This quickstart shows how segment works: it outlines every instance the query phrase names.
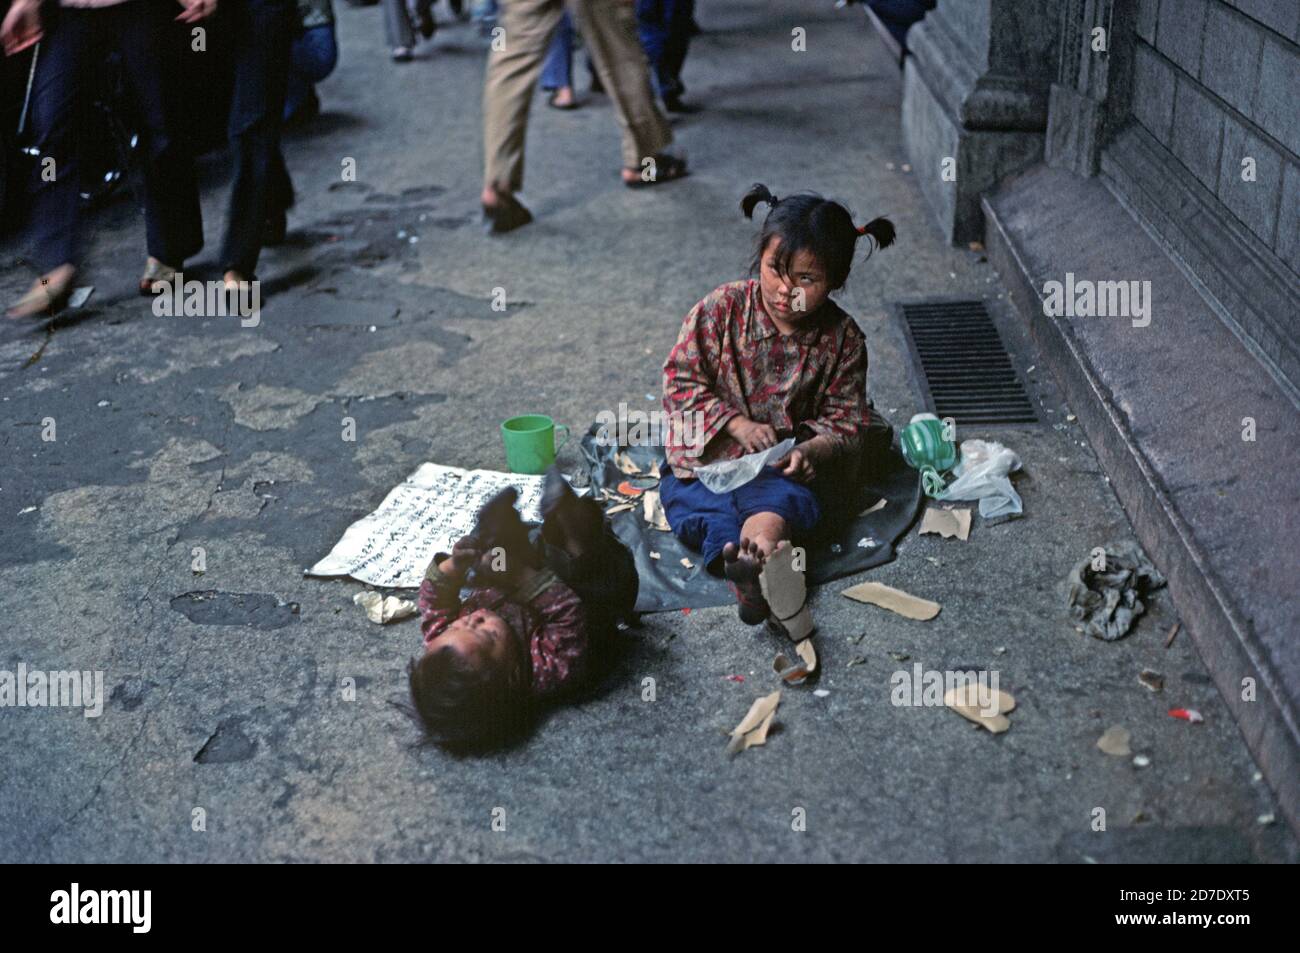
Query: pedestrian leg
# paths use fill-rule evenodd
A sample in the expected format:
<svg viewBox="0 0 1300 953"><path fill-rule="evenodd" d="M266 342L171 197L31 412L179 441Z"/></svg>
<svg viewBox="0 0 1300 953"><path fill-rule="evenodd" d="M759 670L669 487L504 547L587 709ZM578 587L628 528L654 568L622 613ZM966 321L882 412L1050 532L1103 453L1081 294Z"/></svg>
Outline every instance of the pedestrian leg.
<svg viewBox="0 0 1300 953"><path fill-rule="evenodd" d="M634 6L629 3L611 3L604 0L568 0L579 30L587 44L601 80L614 105L623 134L623 169L640 171L644 161L657 155L673 141L668 122L656 106L645 55L639 44Z"/></svg>

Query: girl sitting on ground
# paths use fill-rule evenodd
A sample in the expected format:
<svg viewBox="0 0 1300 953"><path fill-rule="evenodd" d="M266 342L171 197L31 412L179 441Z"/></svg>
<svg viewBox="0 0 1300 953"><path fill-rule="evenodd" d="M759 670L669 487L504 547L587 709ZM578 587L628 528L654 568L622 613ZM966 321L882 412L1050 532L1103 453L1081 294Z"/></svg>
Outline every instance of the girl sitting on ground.
<svg viewBox="0 0 1300 953"><path fill-rule="evenodd" d="M727 577L738 599L740 619L753 626L770 616L758 580L764 562L783 541L799 542L821 519L829 468L859 454L870 417L866 394L867 354L863 332L828 295L845 285L858 239L866 235L875 247L888 247L895 237L892 222L881 217L857 228L847 208L813 193L800 193L780 199L758 183L742 199L741 208L748 218L760 201L770 206L750 269L760 276L719 286L689 312L664 366L663 405L669 420L696 420L697 427L670 429L660 493L668 523L682 543L703 554L707 571ZM769 449L790 436L798 441L792 450L743 486L721 495L708 490L694 474L695 468Z"/></svg>

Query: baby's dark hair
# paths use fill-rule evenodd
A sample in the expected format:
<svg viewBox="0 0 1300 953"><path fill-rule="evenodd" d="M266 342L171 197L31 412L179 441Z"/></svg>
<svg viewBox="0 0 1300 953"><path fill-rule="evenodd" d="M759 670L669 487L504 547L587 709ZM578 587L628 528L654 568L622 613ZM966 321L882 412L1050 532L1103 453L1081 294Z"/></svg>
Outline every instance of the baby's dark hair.
<svg viewBox="0 0 1300 953"><path fill-rule="evenodd" d="M429 740L457 753L471 753L501 747L520 734L527 723L530 711L526 684L521 662L484 668L473 665L451 646L442 646L408 664L408 678L412 703Z"/></svg>
<svg viewBox="0 0 1300 953"><path fill-rule="evenodd" d="M759 271L763 255L772 237L780 237L781 245L776 264L781 273L787 273L792 258L797 252L806 250L814 256L826 270L830 291L842 287L849 274L858 237L869 236L875 247L884 248L894 243L895 229L890 219L878 217L860 228L854 225L852 215L843 205L811 192L802 192L779 199L763 184L756 182L741 200L741 208L747 218L751 218L755 206L761 202L769 204L770 210L764 222L750 267L752 273Z"/></svg>

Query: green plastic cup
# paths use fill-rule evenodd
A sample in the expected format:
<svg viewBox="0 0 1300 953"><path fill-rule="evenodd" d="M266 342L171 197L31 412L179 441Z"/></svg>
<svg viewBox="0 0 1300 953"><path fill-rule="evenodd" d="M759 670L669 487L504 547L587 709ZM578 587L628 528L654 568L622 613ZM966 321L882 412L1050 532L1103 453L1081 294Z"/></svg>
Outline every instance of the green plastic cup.
<svg viewBox="0 0 1300 953"><path fill-rule="evenodd" d="M549 416L537 414L512 417L501 424L501 430L508 466L511 472L535 475L544 473L555 461L557 452L569 439L569 430L567 426L555 423ZM557 430L563 431L563 438L558 446L554 443Z"/></svg>

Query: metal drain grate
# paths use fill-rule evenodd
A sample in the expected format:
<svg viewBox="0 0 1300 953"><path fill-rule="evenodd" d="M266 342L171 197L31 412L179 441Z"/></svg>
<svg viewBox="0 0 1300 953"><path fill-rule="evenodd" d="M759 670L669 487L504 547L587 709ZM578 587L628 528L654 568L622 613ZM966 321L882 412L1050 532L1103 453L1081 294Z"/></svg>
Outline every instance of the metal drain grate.
<svg viewBox="0 0 1300 953"><path fill-rule="evenodd" d="M983 302L976 301L901 303L901 315L928 408L941 418L952 417L958 425L1038 423L1037 415Z"/></svg>

